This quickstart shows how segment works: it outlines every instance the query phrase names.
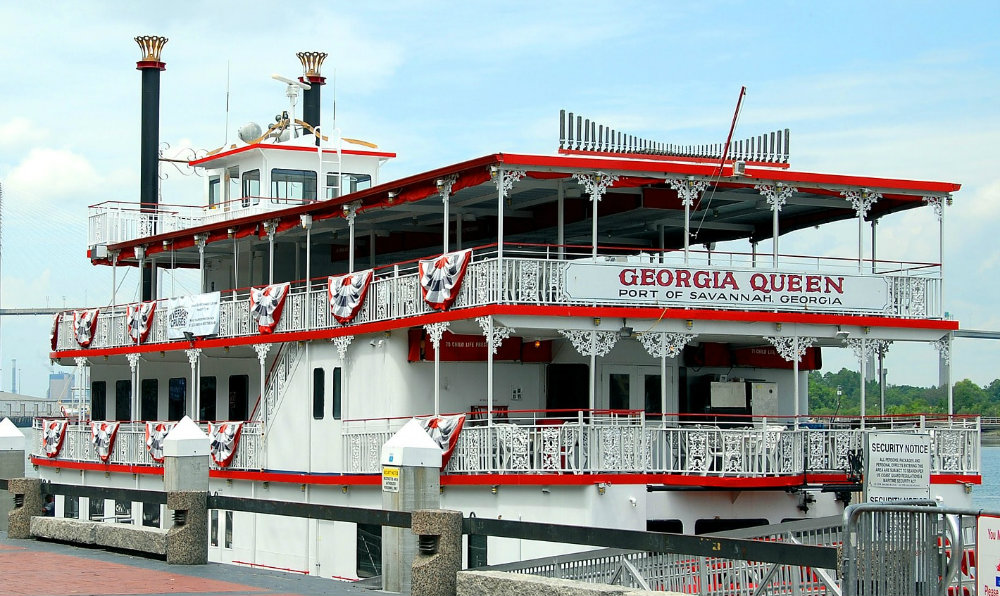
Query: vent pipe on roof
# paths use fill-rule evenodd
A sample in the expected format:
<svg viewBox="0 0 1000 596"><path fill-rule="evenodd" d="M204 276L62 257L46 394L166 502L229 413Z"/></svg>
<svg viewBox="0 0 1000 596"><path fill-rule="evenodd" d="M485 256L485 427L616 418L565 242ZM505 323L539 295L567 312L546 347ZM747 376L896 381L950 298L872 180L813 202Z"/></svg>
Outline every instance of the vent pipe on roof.
<svg viewBox="0 0 1000 596"><path fill-rule="evenodd" d="M160 72L165 70L165 63L161 61L161 52L168 38L160 36L138 36L134 38L143 54L135 67L142 72L141 107L140 185L140 208L144 211L155 211L158 202L159 118ZM152 270L144 269L142 273L142 301L152 300ZM156 234L155 223L149 235Z"/></svg>
<svg viewBox="0 0 1000 596"><path fill-rule="evenodd" d="M321 88L325 83L325 77L321 76L320 69L327 54L322 52L298 52L297 55L302 65L304 73L298 80L304 83L308 83L312 88L304 91L303 104L303 121L315 129L320 127L321 109ZM321 138L316 137L316 146L320 145Z"/></svg>

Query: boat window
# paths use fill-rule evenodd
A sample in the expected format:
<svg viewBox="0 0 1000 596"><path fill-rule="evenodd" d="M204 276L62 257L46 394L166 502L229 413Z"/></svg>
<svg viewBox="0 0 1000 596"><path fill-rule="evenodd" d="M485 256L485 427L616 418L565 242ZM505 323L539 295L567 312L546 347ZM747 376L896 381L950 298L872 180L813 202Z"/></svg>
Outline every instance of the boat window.
<svg viewBox="0 0 1000 596"><path fill-rule="evenodd" d="M209 377L201 377L200 382L199 398L200 402L199 407L199 420L204 421L216 421L216 377L211 376Z"/></svg>
<svg viewBox="0 0 1000 596"><path fill-rule="evenodd" d="M647 520L647 531L657 532L678 533L683 533L683 522L679 519L664 519L660 520Z"/></svg>
<svg viewBox="0 0 1000 596"><path fill-rule="evenodd" d="M118 518L131 517L132 513L132 505L131 501L115 501L115 512L116 522Z"/></svg>
<svg viewBox="0 0 1000 596"><path fill-rule="evenodd" d="M91 418L94 420L106 420L106 382L101 381L92 382L91 393Z"/></svg>
<svg viewBox="0 0 1000 596"><path fill-rule="evenodd" d="M117 380L116 385L115 416L115 420L122 421L129 421L131 418L131 380Z"/></svg>
<svg viewBox="0 0 1000 596"><path fill-rule="evenodd" d="M63 518L78 519L79 517L79 496L63 496Z"/></svg>
<svg viewBox="0 0 1000 596"><path fill-rule="evenodd" d="M313 419L322 419L324 414L325 378L325 371L321 368L314 368L313 379Z"/></svg>
<svg viewBox="0 0 1000 596"><path fill-rule="evenodd" d="M246 420L248 412L248 401L249 379L249 375L234 375L229 377L229 400L228 420Z"/></svg>
<svg viewBox="0 0 1000 596"><path fill-rule="evenodd" d="M587 364L572 363L548 364L546 371L546 409L579 409L583 410L589 408L589 368Z"/></svg>
<svg viewBox="0 0 1000 596"><path fill-rule="evenodd" d="M219 544L218 538L219 536L219 511L213 509L210 513L210 545L216 548Z"/></svg>
<svg viewBox="0 0 1000 596"><path fill-rule="evenodd" d="M104 499L100 498L89 498L89 520L94 521L99 521L104 517L105 505Z"/></svg>
<svg viewBox="0 0 1000 596"><path fill-rule="evenodd" d="M699 535L701 534L721 532L725 531L766 525L770 522L765 518L730 519L706 518L697 520L695 524L695 534Z"/></svg>
<svg viewBox="0 0 1000 596"><path fill-rule="evenodd" d="M144 526L158 528L160 527L160 504L156 503L143 503L142 510L142 525Z"/></svg>
<svg viewBox="0 0 1000 596"><path fill-rule="evenodd" d="M372 179L370 175L366 174L340 173L338 181L338 174L334 173L327 173L326 184L326 198L330 199L370 188L372 184Z"/></svg>
<svg viewBox="0 0 1000 596"><path fill-rule="evenodd" d="M334 367L332 375L332 390L333 394L332 405L332 415L334 419L340 419L342 415L342 371L341 367Z"/></svg>
<svg viewBox="0 0 1000 596"><path fill-rule="evenodd" d="M233 538L233 511L226 511L225 514L224 541L224 547L230 549L232 548Z"/></svg>
<svg viewBox="0 0 1000 596"><path fill-rule="evenodd" d="M314 202L316 198L316 191L317 179L316 172L312 171L281 169L276 168L271 170L271 202Z"/></svg>
<svg viewBox="0 0 1000 596"><path fill-rule="evenodd" d="M251 203L255 205L259 204L261 195L260 184L260 169L243 172L242 181L242 187L241 194L243 207L248 207Z"/></svg>
<svg viewBox="0 0 1000 596"><path fill-rule="evenodd" d="M184 377L178 377L168 379L168 420L180 420L185 414L186 383L187 379Z"/></svg>
<svg viewBox="0 0 1000 596"><path fill-rule="evenodd" d="M209 209L216 209L221 201L221 180L220 176L210 176L208 184L208 199Z"/></svg>
<svg viewBox="0 0 1000 596"><path fill-rule="evenodd" d="M144 379L141 383L141 390L140 419L150 421L158 419L158 379Z"/></svg>
<svg viewBox="0 0 1000 596"><path fill-rule="evenodd" d="M380 525L358 523L357 528L357 541L356 548L357 566L356 573L359 578L365 578L381 575L382 567L381 545L382 541L382 529Z"/></svg>
<svg viewBox="0 0 1000 596"><path fill-rule="evenodd" d="M662 409L660 379L660 374L643 374L644 381L643 385L644 397L644 408L646 413L656 415L662 414Z"/></svg>

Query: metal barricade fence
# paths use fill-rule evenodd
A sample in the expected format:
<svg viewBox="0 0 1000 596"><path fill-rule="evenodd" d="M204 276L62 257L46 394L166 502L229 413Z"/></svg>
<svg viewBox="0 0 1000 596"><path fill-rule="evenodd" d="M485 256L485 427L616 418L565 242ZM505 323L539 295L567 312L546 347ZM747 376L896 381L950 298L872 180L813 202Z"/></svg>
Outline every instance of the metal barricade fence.
<svg viewBox="0 0 1000 596"><path fill-rule="evenodd" d="M975 548L977 520L984 510L938 507L932 502L918 504L858 504L850 506L844 513L844 537L841 578L843 596L961 596L977 594Z"/></svg>

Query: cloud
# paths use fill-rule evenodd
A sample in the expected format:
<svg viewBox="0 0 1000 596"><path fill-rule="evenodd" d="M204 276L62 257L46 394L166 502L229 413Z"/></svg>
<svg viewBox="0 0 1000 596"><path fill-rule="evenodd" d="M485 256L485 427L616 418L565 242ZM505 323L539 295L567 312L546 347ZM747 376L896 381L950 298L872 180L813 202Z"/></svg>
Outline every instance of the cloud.
<svg viewBox="0 0 1000 596"><path fill-rule="evenodd" d="M34 128L30 120L22 117L17 117L5 122L0 122L0 150L7 150L19 148L29 143L32 138L38 136L44 136L45 133Z"/></svg>
<svg viewBox="0 0 1000 596"><path fill-rule="evenodd" d="M101 177L86 158L69 150L46 148L36 148L30 150L27 156L19 163L12 168L7 179L6 190L20 202L43 204L61 198L71 197L100 187L102 183Z"/></svg>

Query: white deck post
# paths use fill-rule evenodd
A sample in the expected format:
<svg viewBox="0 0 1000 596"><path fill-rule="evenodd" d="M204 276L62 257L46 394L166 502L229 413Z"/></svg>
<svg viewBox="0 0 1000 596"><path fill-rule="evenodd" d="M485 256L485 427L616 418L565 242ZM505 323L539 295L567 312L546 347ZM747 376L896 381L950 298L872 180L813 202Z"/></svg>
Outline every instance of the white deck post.
<svg viewBox="0 0 1000 596"><path fill-rule="evenodd" d="M611 175L600 172L596 172L589 174L578 173L573 175L578 181L583 186L589 197L592 204L592 258L596 261L598 245L597 233L598 205L608 188L612 186L619 178L617 175Z"/></svg>
<svg viewBox="0 0 1000 596"><path fill-rule="evenodd" d="M526 172L522 170L505 170L497 166L492 166L490 170L491 176L498 189L497 224L497 301L501 302L504 295L504 217L504 205L506 197L512 189L513 184L525 176Z"/></svg>
<svg viewBox="0 0 1000 596"><path fill-rule="evenodd" d="M305 289L305 307L304 305L305 320L304 329L308 330L312 328L311 311L311 236L312 216L308 214L304 214L300 216L301 225L306 231L306 238L305 242L306 246L305 280L306 284Z"/></svg>
<svg viewBox="0 0 1000 596"><path fill-rule="evenodd" d="M772 268L777 269L779 265L779 238L780 234L779 223L779 212L788 199L798 190L794 187L790 187L777 183L773 185L765 184L759 184L754 187L764 197L772 212ZM754 245L754 263L756 260L756 245Z"/></svg>
<svg viewBox="0 0 1000 596"><path fill-rule="evenodd" d="M670 187L676 191L684 207L684 261L685 265L689 264L690 250L690 210L694 202L707 187L709 183L707 180L694 180L692 176L685 179L675 178L668 178L666 181Z"/></svg>
<svg viewBox="0 0 1000 596"><path fill-rule="evenodd" d="M443 207L443 254L449 253L450 245L449 239L450 231L450 215L449 211L450 197L453 185L457 180L457 175L453 175L442 178L436 180L436 187L442 199Z"/></svg>
<svg viewBox="0 0 1000 596"><path fill-rule="evenodd" d="M255 344L253 347L257 354L259 362L259 373L260 377L259 382L260 387L259 402L261 409L260 417L266 430L268 419L267 402L265 392L266 387L265 368L266 358L271 346L268 342L263 344Z"/></svg>
<svg viewBox="0 0 1000 596"><path fill-rule="evenodd" d="M131 377L131 385L132 393L131 397L132 409L130 421L139 421L139 369L140 353L128 353L126 356L130 367Z"/></svg>
<svg viewBox="0 0 1000 596"><path fill-rule="evenodd" d="M348 223L349 233L348 273L353 272L355 268L354 264L355 258L355 223L356 211L353 206L347 207L346 218Z"/></svg>
<svg viewBox="0 0 1000 596"><path fill-rule="evenodd" d="M206 291L205 260L205 248L208 236L205 234L196 234L194 237L194 242L198 249L199 257L200 292L203 293Z"/></svg>
<svg viewBox="0 0 1000 596"><path fill-rule="evenodd" d="M565 252L564 246L565 242L565 232L564 228L565 224L564 204L565 196L564 182L560 179L557 183L557 233L558 255L558 260L564 260Z"/></svg>
<svg viewBox="0 0 1000 596"><path fill-rule="evenodd" d="M273 277L274 269L274 238L278 224L277 220L271 220L264 222L264 227L268 237L269 245L269 279L268 283L269 285L274 283Z"/></svg>
<svg viewBox="0 0 1000 596"><path fill-rule="evenodd" d="M189 415L193 421L198 419L198 402L197 389L198 385L197 372L197 367L200 357L201 349L197 348L191 348L185 350L190 365L191 373L191 387L188 393L190 397Z"/></svg>
<svg viewBox="0 0 1000 596"><path fill-rule="evenodd" d="M440 416L440 353L439 349L442 336L449 326L450 322L440 322L423 325L430 338L435 351L434 360L434 416Z"/></svg>
<svg viewBox="0 0 1000 596"><path fill-rule="evenodd" d="M478 317L476 320L482 329L487 345L487 382L488 386L487 395L487 412L488 426L493 427L493 418L492 413L494 409L494 388L493 384L494 374L494 356L502 342L510 336L514 330L509 327L495 325L494 317L491 315L483 317Z"/></svg>
<svg viewBox="0 0 1000 596"><path fill-rule="evenodd" d="M843 197L851 203L856 212L858 219L858 271L863 272L863 225L865 216L871 208L882 196L880 193L870 191L866 188L862 188L858 190L847 190L840 192Z"/></svg>

